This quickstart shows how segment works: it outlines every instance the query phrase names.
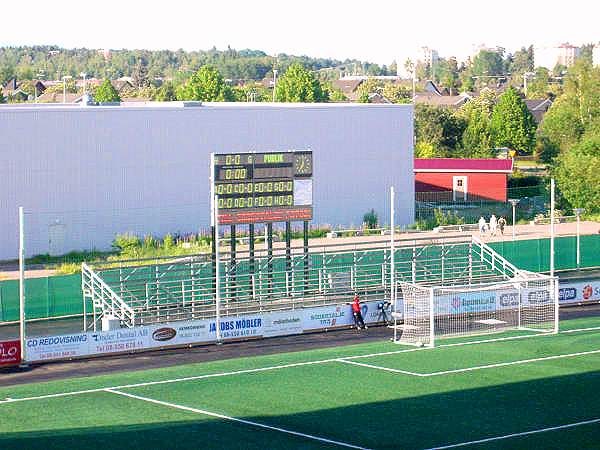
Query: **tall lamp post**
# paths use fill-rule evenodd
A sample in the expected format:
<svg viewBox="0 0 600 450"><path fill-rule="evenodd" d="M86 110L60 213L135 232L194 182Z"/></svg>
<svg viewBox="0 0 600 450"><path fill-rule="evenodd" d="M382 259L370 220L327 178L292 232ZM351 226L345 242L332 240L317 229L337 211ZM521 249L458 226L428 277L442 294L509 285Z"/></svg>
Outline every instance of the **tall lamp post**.
<svg viewBox="0 0 600 450"><path fill-rule="evenodd" d="M276 100L276 95L275 90L276 92L277 75L278 71L277 69L273 69L274 78L273 83L273 94L272 101L275 102Z"/></svg>
<svg viewBox="0 0 600 450"><path fill-rule="evenodd" d="M72 76L67 75L62 77L63 83L63 103L66 103L66 80L71 79L72 79Z"/></svg>
<svg viewBox="0 0 600 450"><path fill-rule="evenodd" d="M518 203L519 205L520 199L508 199L509 203L511 203L512 207L512 239L514 242L515 238L516 218L516 207Z"/></svg>
<svg viewBox="0 0 600 450"><path fill-rule="evenodd" d="M535 77L536 73L534 72L526 72L523 74L524 86L524 94L526 98L527 96L527 81L529 77Z"/></svg>
<svg viewBox="0 0 600 450"><path fill-rule="evenodd" d="M81 72L80 75L82 77L83 81L83 94L86 94L86 81L87 73L83 72Z"/></svg>
<svg viewBox="0 0 600 450"><path fill-rule="evenodd" d="M576 266L579 271L580 268L580 218L581 214L586 210L582 208L574 208L573 210L576 215L577 224L576 231Z"/></svg>

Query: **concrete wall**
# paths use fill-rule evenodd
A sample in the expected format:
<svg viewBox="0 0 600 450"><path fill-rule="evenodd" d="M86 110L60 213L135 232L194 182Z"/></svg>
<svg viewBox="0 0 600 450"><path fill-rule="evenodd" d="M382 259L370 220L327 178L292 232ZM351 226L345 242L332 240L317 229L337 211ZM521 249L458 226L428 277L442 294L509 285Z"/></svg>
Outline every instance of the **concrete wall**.
<svg viewBox="0 0 600 450"><path fill-rule="evenodd" d="M153 104L97 107L69 106L0 106L0 260L16 258L18 239L17 206L26 207L27 254L53 253L60 254L71 250L108 249L115 234L128 231L140 234L163 235L168 232L194 232L209 225L209 153L216 152L275 151L311 148L314 154L314 224L359 225L367 209L375 208L383 222L389 222L388 189L393 183L397 192L397 223L406 225L414 221L413 112L411 105L297 104L208 104L184 107L183 103Z"/></svg>

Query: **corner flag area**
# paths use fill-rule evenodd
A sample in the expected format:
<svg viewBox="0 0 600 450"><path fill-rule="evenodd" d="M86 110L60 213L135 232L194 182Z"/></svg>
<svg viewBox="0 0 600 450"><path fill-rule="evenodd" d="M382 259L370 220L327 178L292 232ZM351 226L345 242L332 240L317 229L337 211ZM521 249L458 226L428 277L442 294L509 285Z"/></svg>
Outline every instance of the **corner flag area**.
<svg viewBox="0 0 600 450"><path fill-rule="evenodd" d="M0 448L102 448L285 448L400 448L404 449L461 448L596 448L600 439L600 405L596 394L600 389L600 317L588 317L562 321L560 334L531 336L522 331L459 341L441 338L436 348L417 348L382 342L246 358L0 388Z"/></svg>

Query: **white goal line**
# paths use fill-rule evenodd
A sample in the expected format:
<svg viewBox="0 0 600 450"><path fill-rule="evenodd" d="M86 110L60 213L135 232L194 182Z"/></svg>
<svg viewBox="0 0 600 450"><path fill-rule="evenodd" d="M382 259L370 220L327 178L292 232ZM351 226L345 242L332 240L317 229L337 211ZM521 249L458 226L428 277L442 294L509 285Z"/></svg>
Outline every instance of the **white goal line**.
<svg viewBox="0 0 600 450"><path fill-rule="evenodd" d="M342 360L349 360L360 359L419 351L431 351L442 348L471 345L490 343L535 337L556 336L556 334L529 334L525 335L479 340L456 343L442 344L433 348L429 347L414 348L392 351L372 353L370 354L343 356L320 360L269 366L251 369L246 369L235 371L223 372L162 380L143 382L123 385L109 386L35 396L17 398L7 397L3 400L0 400L0 405L4 404L79 395L102 392L107 389L111 389L115 390L173 383L206 379L269 371L303 366L324 364L331 363L338 363ZM600 330L600 327L590 327L564 331L560 333L595 331Z"/></svg>

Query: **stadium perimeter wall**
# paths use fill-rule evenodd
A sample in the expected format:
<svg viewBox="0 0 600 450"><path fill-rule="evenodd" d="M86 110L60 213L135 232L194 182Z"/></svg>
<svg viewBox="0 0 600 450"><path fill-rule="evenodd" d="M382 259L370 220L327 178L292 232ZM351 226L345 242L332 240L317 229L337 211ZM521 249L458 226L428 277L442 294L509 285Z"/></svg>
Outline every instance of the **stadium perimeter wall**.
<svg viewBox="0 0 600 450"><path fill-rule="evenodd" d="M295 149L312 149L314 157L314 224L361 225L364 213L374 207L382 223L389 223L389 185L395 185L397 225L414 223L413 105L319 104L272 104L173 102L106 106L46 105L0 106L0 260L16 259L18 243L18 205L26 209L26 255L63 254L73 250L108 249L116 233L132 232L140 235L197 232L209 225L209 154L213 152L281 151Z"/></svg>

